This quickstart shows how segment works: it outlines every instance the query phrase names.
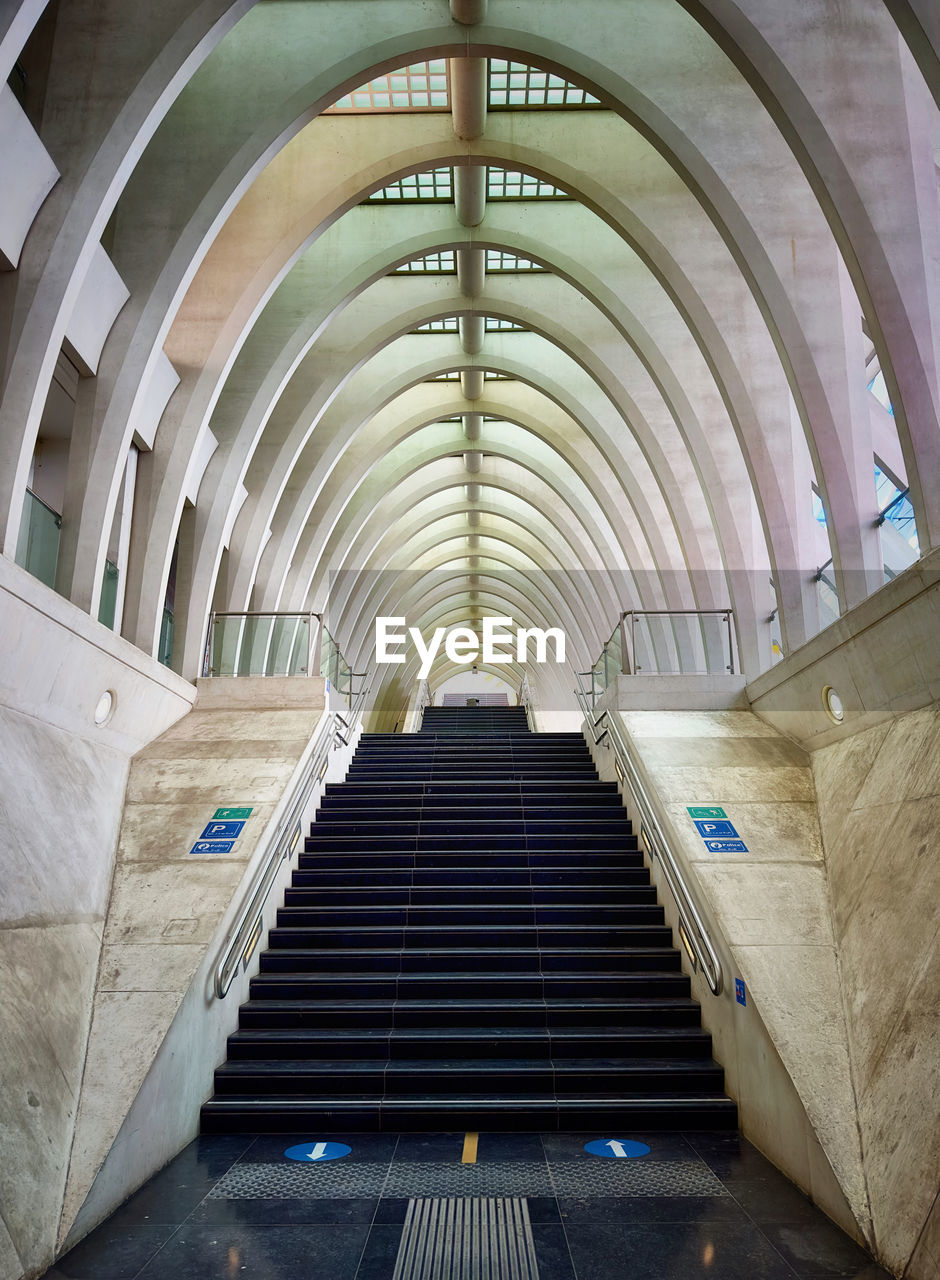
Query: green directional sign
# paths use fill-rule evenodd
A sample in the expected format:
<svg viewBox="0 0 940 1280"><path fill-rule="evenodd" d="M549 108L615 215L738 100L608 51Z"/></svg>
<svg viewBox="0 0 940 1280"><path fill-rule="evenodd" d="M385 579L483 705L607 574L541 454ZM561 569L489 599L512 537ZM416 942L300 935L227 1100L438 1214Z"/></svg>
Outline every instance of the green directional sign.
<svg viewBox="0 0 940 1280"><path fill-rule="evenodd" d="M248 818L252 812L252 807L221 807L216 810L212 816L212 821L233 820L243 820Z"/></svg>
<svg viewBox="0 0 940 1280"><path fill-rule="evenodd" d="M692 819L727 819L727 815L723 807L717 806L691 806L686 809Z"/></svg>

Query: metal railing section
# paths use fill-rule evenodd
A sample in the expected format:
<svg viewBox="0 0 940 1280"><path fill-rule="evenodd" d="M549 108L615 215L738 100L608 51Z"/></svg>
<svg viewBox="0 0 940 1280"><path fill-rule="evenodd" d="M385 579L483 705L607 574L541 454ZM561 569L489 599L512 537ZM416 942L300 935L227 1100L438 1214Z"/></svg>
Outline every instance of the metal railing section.
<svg viewBox="0 0 940 1280"><path fill-rule="evenodd" d="M220 952L215 971L214 987L217 998L225 998L242 962L247 964L260 935L265 904L283 861L292 856L301 840L303 815L314 790L325 774L330 753L335 747L348 745L362 712L368 689L363 683L348 714L331 713L318 732L306 769L292 791L285 814L267 843L267 851L262 854L262 863Z"/></svg>
<svg viewBox="0 0 940 1280"><path fill-rule="evenodd" d="M721 962L710 937L709 932L657 816L657 809L644 784L631 748L620 726L618 718L609 708L605 710L596 718L577 672L576 694L596 745L606 737L614 754L621 780L629 789L641 822L641 832L651 858L657 858L663 870L664 877L674 899L685 936L684 941L701 969L713 994L719 995L725 986Z"/></svg>
<svg viewBox="0 0 940 1280"><path fill-rule="evenodd" d="M658 674L702 674L721 669L733 675L740 664L736 660L736 637L733 609L714 610L631 610L623 612L613 632L590 671L580 674L591 680L592 705L619 674L636 674L642 671Z"/></svg>
<svg viewBox="0 0 940 1280"><path fill-rule="evenodd" d="M532 693L527 674L525 674L520 685L518 696L519 705L525 708L528 726L531 732L536 732L534 704Z"/></svg>

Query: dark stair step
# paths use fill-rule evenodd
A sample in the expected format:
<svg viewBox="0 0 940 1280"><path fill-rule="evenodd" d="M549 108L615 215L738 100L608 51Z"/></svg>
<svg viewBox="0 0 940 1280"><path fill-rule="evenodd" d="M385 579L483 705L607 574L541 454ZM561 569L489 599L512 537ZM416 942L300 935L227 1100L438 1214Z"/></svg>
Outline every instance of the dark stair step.
<svg viewBox="0 0 940 1280"><path fill-rule="evenodd" d="M204 1104L200 1125L204 1133L293 1133L309 1131L360 1132L522 1131L531 1132L567 1131L608 1132L622 1130L722 1130L736 1128L736 1105L721 1094L685 1095L663 1092L635 1097L620 1093L593 1096L559 1098L513 1093L490 1099L453 1095L363 1096L314 1102L308 1099L258 1099L250 1097L229 1097Z"/></svg>
<svg viewBox="0 0 940 1280"><path fill-rule="evenodd" d="M371 1000L382 999L408 1001L438 999L445 995L448 999L509 1000L622 998L635 994L658 996L689 994L689 978L680 971L647 971L636 973L613 971L569 974L563 971L547 975L494 972L485 975L441 972L433 974L407 973L370 975L344 972L259 974L250 980L251 1000L289 1000L318 999Z"/></svg>
<svg viewBox="0 0 940 1280"><path fill-rule="evenodd" d="M216 1096L251 1094L276 1098L357 1095L369 1092L397 1095L444 1093L478 1094L490 1097L507 1092L544 1093L548 1096L594 1092L659 1093L665 1089L676 1093L717 1093L723 1086L723 1069L711 1059L565 1059L561 1060L480 1058L465 1061L460 1059L322 1060L277 1058L266 1060L238 1060L226 1062L215 1071Z"/></svg>
<svg viewBox="0 0 940 1280"><path fill-rule="evenodd" d="M403 1029L375 1028L324 1029L306 1028L252 1028L235 1031L228 1039L228 1058L242 1060L287 1057L294 1059L380 1058L384 1059L452 1057L461 1061L470 1058L575 1058L656 1057L711 1058L711 1035L697 1027L644 1027L528 1028L508 1026L503 1028L481 1027L443 1027Z"/></svg>
<svg viewBox="0 0 940 1280"><path fill-rule="evenodd" d="M240 1009L240 1027L309 1027L332 1028L474 1026L591 1027L601 1023L614 1027L645 1026L698 1026L700 1005L689 997L639 997L529 1000L463 1000L449 999L409 1000L248 1000Z"/></svg>
<svg viewBox="0 0 940 1280"><path fill-rule="evenodd" d="M625 972L658 971L679 971L680 951L670 946L610 949L590 948L524 948L397 950L281 948L264 950L260 958L260 973L319 973L336 971L374 973L435 973L443 970L482 974L514 971L552 974L561 971L572 973L600 970Z"/></svg>

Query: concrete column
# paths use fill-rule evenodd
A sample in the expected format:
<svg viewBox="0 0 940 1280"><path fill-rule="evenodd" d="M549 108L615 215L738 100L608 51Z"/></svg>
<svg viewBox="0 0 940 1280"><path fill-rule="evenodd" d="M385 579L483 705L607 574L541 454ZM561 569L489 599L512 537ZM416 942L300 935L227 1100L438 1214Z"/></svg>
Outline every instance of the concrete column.
<svg viewBox="0 0 940 1280"><path fill-rule="evenodd" d="M468 451L463 454L464 463L467 470L470 474L476 474L481 470L483 456L481 451Z"/></svg>
<svg viewBox="0 0 940 1280"><path fill-rule="evenodd" d="M481 434L482 424L482 414L478 413L465 413L463 416L463 428L466 439L471 442L479 440Z"/></svg>
<svg viewBox="0 0 940 1280"><path fill-rule="evenodd" d="M469 401L474 401L482 397L484 384L484 374L482 369L472 368L461 371L461 386L464 397Z"/></svg>
<svg viewBox="0 0 940 1280"><path fill-rule="evenodd" d="M486 181L487 171L485 165L457 165L454 169L455 206L459 223L463 226L471 227L480 225L485 215L486 203Z"/></svg>
<svg viewBox="0 0 940 1280"><path fill-rule="evenodd" d="M482 350L485 336L485 317L479 314L472 313L459 316L459 332L463 350L468 354L473 355L477 354Z"/></svg>
<svg viewBox="0 0 940 1280"><path fill-rule="evenodd" d="M483 293L485 285L486 267L486 252L483 248L472 248L458 249L456 253L457 273L459 286L463 294L470 297L478 297Z"/></svg>
<svg viewBox="0 0 940 1280"><path fill-rule="evenodd" d="M481 496L482 488L481 483L473 482L466 485L465 489L468 500L474 502L479 501ZM465 455L467 457L473 455Z"/></svg>
<svg viewBox="0 0 940 1280"><path fill-rule="evenodd" d="M454 132L457 138L468 141L482 138L485 129L487 110L487 59L480 57L462 57L450 59L450 91Z"/></svg>
<svg viewBox="0 0 940 1280"><path fill-rule="evenodd" d="M470 527L478 527L481 522L481 512L472 510L467 512L468 523ZM470 534L467 539L469 548L476 549L479 547L479 534Z"/></svg>

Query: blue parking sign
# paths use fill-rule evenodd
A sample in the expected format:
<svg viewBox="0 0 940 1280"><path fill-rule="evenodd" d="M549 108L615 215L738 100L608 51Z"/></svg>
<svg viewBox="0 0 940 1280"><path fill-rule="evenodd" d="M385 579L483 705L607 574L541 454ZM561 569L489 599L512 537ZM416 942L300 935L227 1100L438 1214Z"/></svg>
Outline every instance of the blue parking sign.
<svg viewBox="0 0 940 1280"><path fill-rule="evenodd" d="M209 823L202 832L200 838L202 840L235 840L241 833L246 821L215 821Z"/></svg>
<svg viewBox="0 0 940 1280"><path fill-rule="evenodd" d="M703 839L714 838L736 838L739 834L730 821L712 820L696 820L694 824Z"/></svg>

